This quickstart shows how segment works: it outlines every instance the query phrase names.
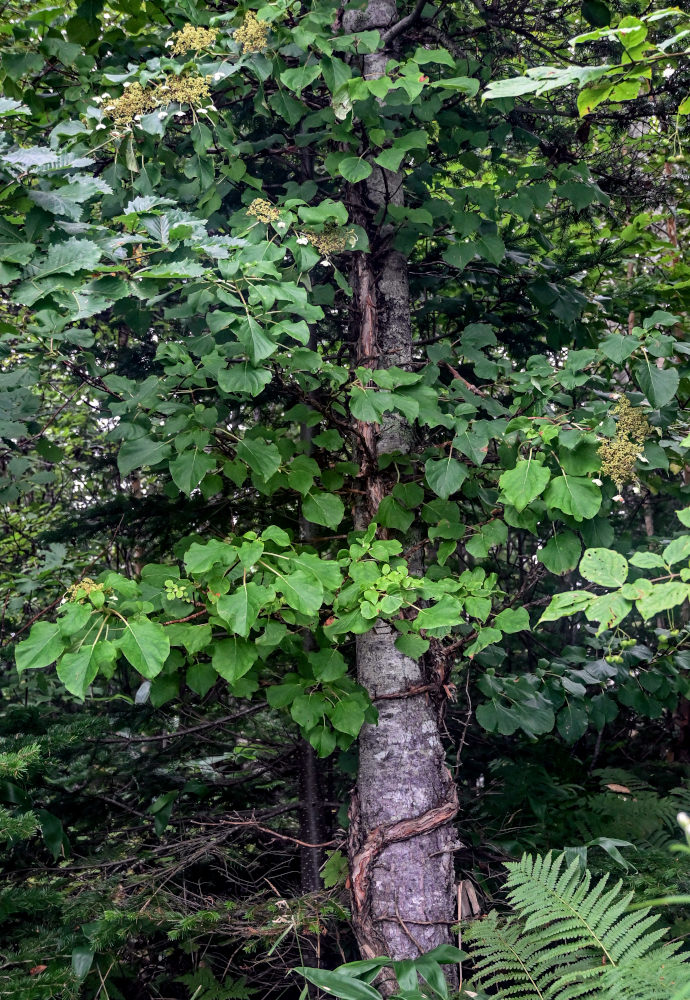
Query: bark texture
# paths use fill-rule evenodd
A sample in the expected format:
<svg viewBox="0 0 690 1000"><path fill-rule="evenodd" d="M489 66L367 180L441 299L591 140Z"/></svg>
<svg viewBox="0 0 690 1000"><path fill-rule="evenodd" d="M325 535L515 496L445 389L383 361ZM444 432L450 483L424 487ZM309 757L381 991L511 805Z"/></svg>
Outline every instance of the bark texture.
<svg viewBox="0 0 690 1000"><path fill-rule="evenodd" d="M386 954L396 959L413 957L442 943L452 943L451 925L456 922L453 853L456 843L452 821L457 809L455 787L445 764L438 715L427 691L412 693L430 686L426 666L402 654L395 646L396 631L387 623L379 620L373 630L357 638L357 673L379 711L379 725L365 725L359 739L360 760L357 788L352 801L349 845L353 922L363 958ZM350 190L356 220L368 230L372 253L357 254L353 268L355 357L358 364L374 368L408 367L413 360L407 259L392 246L392 231L378 221L386 203L403 204L402 175L375 167L367 181ZM360 423L357 428L361 449L361 473L364 498L357 513L358 527L365 527L396 478L379 469L378 458L385 454L411 452L413 432L401 416L388 414L383 425ZM394 1L371 0L363 10L346 11L342 24L346 32L378 28L383 34L399 21ZM381 77L392 49L362 57L364 77Z"/></svg>

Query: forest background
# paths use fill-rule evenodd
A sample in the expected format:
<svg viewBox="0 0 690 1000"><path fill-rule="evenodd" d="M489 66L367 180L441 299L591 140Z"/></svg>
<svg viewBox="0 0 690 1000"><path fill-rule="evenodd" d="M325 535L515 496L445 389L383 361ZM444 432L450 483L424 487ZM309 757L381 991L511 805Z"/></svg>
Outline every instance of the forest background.
<svg viewBox="0 0 690 1000"><path fill-rule="evenodd" d="M4 1L0 2L0 360L0 694L0 997L207 1000L337 995L346 1000L450 995L677 1000L689 996L690 839L690 471L686 136L690 111L690 12L638 2L395 2L242 4L188 0Z"/></svg>

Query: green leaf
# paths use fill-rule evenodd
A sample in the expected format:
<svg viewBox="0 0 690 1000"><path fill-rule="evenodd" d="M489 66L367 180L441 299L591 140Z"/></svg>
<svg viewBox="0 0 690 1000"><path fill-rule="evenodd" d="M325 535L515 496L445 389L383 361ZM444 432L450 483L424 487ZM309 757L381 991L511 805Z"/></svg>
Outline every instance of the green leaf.
<svg viewBox="0 0 690 1000"><path fill-rule="evenodd" d="M613 592L596 598L586 607L585 614L588 620L600 622L601 626L597 633L598 635L603 631L614 627L626 617L632 608L632 603L619 592Z"/></svg>
<svg viewBox="0 0 690 1000"><path fill-rule="evenodd" d="M272 372L267 368L257 368L247 361L234 364L229 368L219 369L216 374L219 387L223 392L247 394L254 397L260 394L264 387L272 381Z"/></svg>
<svg viewBox="0 0 690 1000"><path fill-rule="evenodd" d="M673 399L678 389L680 378L677 368L661 369L656 366L655 360L646 354L644 359L637 364L634 370L637 383L646 396L650 404L656 408L661 408Z"/></svg>
<svg viewBox="0 0 690 1000"><path fill-rule="evenodd" d="M270 479L278 470L281 464L281 457L277 446L260 438L245 438L237 444L236 451L237 457L246 463L252 472L257 474L265 480Z"/></svg>
<svg viewBox="0 0 690 1000"><path fill-rule="evenodd" d="M28 279L35 280L59 273L73 275L82 270L91 270L97 266L102 256L102 251L96 244L90 241L73 238L51 246L44 258L29 265L26 272Z"/></svg>
<svg viewBox="0 0 690 1000"><path fill-rule="evenodd" d="M577 522L594 517L597 513L601 505L602 499L600 489L588 479L563 475L551 481L545 495L544 499L548 507L554 508L572 516Z"/></svg>
<svg viewBox="0 0 690 1000"><path fill-rule="evenodd" d="M425 472L427 483L434 493L442 499L447 499L460 488L467 477L469 471L465 465L451 457L440 460L428 459L425 464Z"/></svg>
<svg viewBox="0 0 690 1000"><path fill-rule="evenodd" d="M462 606L457 599L448 595L443 595L440 600L430 607L421 609L415 620L415 626L419 629L449 628L460 623L462 619Z"/></svg>
<svg viewBox="0 0 690 1000"><path fill-rule="evenodd" d="M118 642L119 647L130 664L146 679L152 679L159 674L170 652L170 643L164 627L147 619L129 620L123 635Z"/></svg>
<svg viewBox="0 0 690 1000"><path fill-rule="evenodd" d="M529 630L530 626L529 614L525 608L519 608L517 609L505 609L498 614L493 620L492 625L496 628L507 634L513 634L525 630Z"/></svg>
<svg viewBox="0 0 690 1000"><path fill-rule="evenodd" d="M556 722L558 730L567 743L572 744L582 737L588 728L588 716L585 707L581 704L571 701L562 708L557 715Z"/></svg>
<svg viewBox="0 0 690 1000"><path fill-rule="evenodd" d="M77 981L80 982L87 976L91 968L95 954L90 945L77 945L72 949L71 960L72 971Z"/></svg>
<svg viewBox="0 0 690 1000"><path fill-rule="evenodd" d="M400 504L391 496L385 496L381 501L377 510L376 519L381 526L405 532L408 530L414 519L414 513L409 511Z"/></svg>
<svg viewBox="0 0 690 1000"><path fill-rule="evenodd" d="M274 592L271 588L262 587L250 581L231 595L224 595L219 598L216 605L217 612L222 619L228 623L229 629L238 635L246 638L257 619L262 608L273 600Z"/></svg>
<svg viewBox="0 0 690 1000"><path fill-rule="evenodd" d="M84 646L77 652L64 654L60 659L57 665L57 676L70 693L83 700L89 686L98 672L98 662L92 655L94 646Z"/></svg>
<svg viewBox="0 0 690 1000"><path fill-rule="evenodd" d="M349 182L354 184L363 181L371 175L372 171L372 167L370 163L361 157L349 156L341 160L338 165L338 172Z"/></svg>
<svg viewBox="0 0 690 1000"><path fill-rule="evenodd" d="M662 552L664 562L669 566L681 561L687 561L690 557L690 536L681 536L668 544Z"/></svg>
<svg viewBox="0 0 690 1000"><path fill-rule="evenodd" d="M611 20L611 13L609 7L601 0L583 0L582 7L582 16L590 24L595 27L605 27L609 25Z"/></svg>
<svg viewBox="0 0 690 1000"><path fill-rule="evenodd" d="M237 636L233 636L216 643L212 658L213 669L225 680L231 684L243 676L251 669L259 654L255 644Z"/></svg>
<svg viewBox="0 0 690 1000"><path fill-rule="evenodd" d="M524 461L519 461L514 468L503 473L499 480L502 502L510 504L519 512L523 511L531 502L544 492L550 480L550 473L549 468L531 459Z"/></svg>
<svg viewBox="0 0 690 1000"><path fill-rule="evenodd" d="M315 491L309 494L302 503L302 513L306 520L312 523L335 529L339 526L343 518L345 510L343 502L337 495Z"/></svg>
<svg viewBox="0 0 690 1000"><path fill-rule="evenodd" d="M690 586L684 583L672 581L656 585L650 585L650 590L636 601L636 606L643 619L647 620L660 613L671 609L683 603L690 594Z"/></svg>
<svg viewBox="0 0 690 1000"><path fill-rule="evenodd" d="M276 588L283 596L288 605L301 614L312 615L320 611L324 598L323 587L317 579L301 570L297 571L286 576L277 577Z"/></svg>
<svg viewBox="0 0 690 1000"><path fill-rule="evenodd" d="M357 737L364 722L365 710L361 701L350 698L344 698L337 702L333 709L329 713L330 721L335 729L353 737Z"/></svg>
<svg viewBox="0 0 690 1000"><path fill-rule="evenodd" d="M347 664L341 653L335 647L330 647L308 653L308 659L315 678L323 683L339 679L347 674Z"/></svg>
<svg viewBox="0 0 690 1000"><path fill-rule="evenodd" d="M595 598L595 595L582 591L571 591L555 595L542 615L537 624L558 620L564 617L569 616L586 609Z"/></svg>
<svg viewBox="0 0 690 1000"><path fill-rule="evenodd" d="M145 467L155 466L168 457L171 450L170 445L145 436L124 441L118 453L117 462L120 474L124 477L128 476L133 470Z"/></svg>
<svg viewBox="0 0 690 1000"><path fill-rule="evenodd" d="M626 559L618 553L612 550L604 548L590 548L585 551L579 566L580 573L586 580L604 587L621 587L626 581L628 574L628 564Z"/></svg>
<svg viewBox="0 0 690 1000"><path fill-rule="evenodd" d="M207 473L216 467L216 460L196 447L182 452L178 457L170 463L170 472L173 480L182 492L188 495L197 487Z"/></svg>
<svg viewBox="0 0 690 1000"><path fill-rule="evenodd" d="M611 335L602 342L599 349L616 364L622 365L626 359L632 355L636 349L640 347L640 341L636 338L632 336L626 336L616 333Z"/></svg>
<svg viewBox="0 0 690 1000"><path fill-rule="evenodd" d="M405 655L416 660L422 657L428 651L430 644L429 640L424 639L420 636L413 633L409 633L398 636L395 642L396 648Z"/></svg>
<svg viewBox="0 0 690 1000"><path fill-rule="evenodd" d="M295 971L319 988L340 1000L382 1000L379 992L367 984L346 974L324 969L304 967L296 967Z"/></svg>
<svg viewBox="0 0 690 1000"><path fill-rule="evenodd" d="M582 547L580 539L573 533L568 531L558 533L551 538L542 549L537 552L537 558L551 573L562 574L576 568L580 556Z"/></svg>
<svg viewBox="0 0 690 1000"><path fill-rule="evenodd" d="M298 94L320 76L321 72L321 68L318 63L311 66L301 66L283 71L280 75L280 79L285 86L290 90Z"/></svg>
<svg viewBox="0 0 690 1000"><path fill-rule="evenodd" d="M635 567L644 569L661 568L665 568L665 563L661 556L655 553L647 552L637 552L630 558L629 563Z"/></svg>
<svg viewBox="0 0 690 1000"><path fill-rule="evenodd" d="M58 623L38 622L32 626L28 637L16 646L15 655L17 670L21 672L27 669L37 669L47 666L55 661L64 650L65 644L61 636Z"/></svg>

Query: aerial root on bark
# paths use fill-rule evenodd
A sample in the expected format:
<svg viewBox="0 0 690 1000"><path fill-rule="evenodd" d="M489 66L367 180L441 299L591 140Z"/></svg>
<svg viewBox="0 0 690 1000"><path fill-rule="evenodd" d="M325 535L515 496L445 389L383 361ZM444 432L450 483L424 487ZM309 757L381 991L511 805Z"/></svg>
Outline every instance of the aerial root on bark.
<svg viewBox="0 0 690 1000"><path fill-rule="evenodd" d="M372 958L382 953L383 947L381 937L374 924L370 894L372 873L375 862L384 849L391 845L430 833L451 822L458 810L457 790L451 784L448 798L444 803L430 809L418 816L404 819L390 824L381 824L364 836L361 829L359 797L357 791L353 793L350 807L349 852L351 860L350 873L350 885L353 924L363 958ZM401 920L397 912L395 918L380 918ZM410 923L418 923L414 919L408 918Z"/></svg>

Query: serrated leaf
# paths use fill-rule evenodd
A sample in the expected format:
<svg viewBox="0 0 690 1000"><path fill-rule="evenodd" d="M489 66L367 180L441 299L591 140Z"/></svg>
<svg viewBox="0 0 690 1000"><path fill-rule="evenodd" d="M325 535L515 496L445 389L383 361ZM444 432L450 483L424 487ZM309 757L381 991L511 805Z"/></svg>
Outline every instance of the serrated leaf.
<svg viewBox="0 0 690 1000"><path fill-rule="evenodd" d="M279 469L281 462L280 453L276 445L259 438L245 438L237 444L236 451L237 457L246 463L252 472L257 473L265 480L270 479Z"/></svg>
<svg viewBox="0 0 690 1000"><path fill-rule="evenodd" d="M83 647L77 652L64 654L57 663L57 676L69 692L84 701L86 691L98 672L98 660L92 655L94 646Z"/></svg>
<svg viewBox="0 0 690 1000"><path fill-rule="evenodd" d="M232 594L219 597L216 606L217 613L229 625L229 631L246 638L254 625L263 607L272 601L275 593L272 588L268 588L249 582Z"/></svg>

